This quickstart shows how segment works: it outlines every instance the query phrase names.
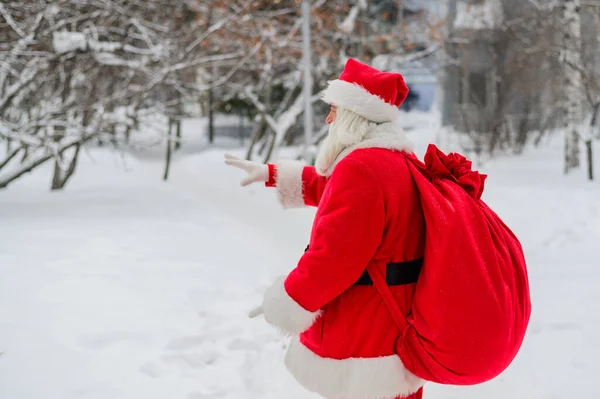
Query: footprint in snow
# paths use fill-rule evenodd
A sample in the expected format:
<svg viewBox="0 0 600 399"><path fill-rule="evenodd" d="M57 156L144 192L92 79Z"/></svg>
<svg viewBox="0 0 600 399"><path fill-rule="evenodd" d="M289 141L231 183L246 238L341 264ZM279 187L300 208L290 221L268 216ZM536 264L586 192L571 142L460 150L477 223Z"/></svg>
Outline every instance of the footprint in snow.
<svg viewBox="0 0 600 399"><path fill-rule="evenodd" d="M206 351L208 352L192 353L183 353L179 354L167 355L162 357L163 361L168 363L172 363L178 366L182 369L197 369L205 367L212 365L218 360L219 354L215 351Z"/></svg>
<svg viewBox="0 0 600 399"><path fill-rule="evenodd" d="M196 336L191 336L173 339L167 344L166 349L174 351L192 349L200 346L204 344L206 340L206 338L200 335Z"/></svg>

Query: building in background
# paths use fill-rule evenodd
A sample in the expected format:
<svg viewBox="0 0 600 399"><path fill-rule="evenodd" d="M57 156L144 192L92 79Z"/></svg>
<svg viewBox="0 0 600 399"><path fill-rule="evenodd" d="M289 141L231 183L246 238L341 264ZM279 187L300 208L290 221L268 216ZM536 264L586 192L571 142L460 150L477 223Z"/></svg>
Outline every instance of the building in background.
<svg viewBox="0 0 600 399"><path fill-rule="evenodd" d="M460 131L482 130L488 114L496 107L498 71L495 55L495 47L499 38L498 32L504 16L502 7L498 0L450 0L450 4L447 23L449 35L445 44L445 49L450 61L445 67L444 86L444 102L442 116L443 125L450 125Z"/></svg>
<svg viewBox="0 0 600 399"><path fill-rule="evenodd" d="M562 125L562 102L564 98L564 74L571 71L560 61L560 52L564 30L561 23L562 6L516 0L450 0L448 4L447 22L448 34L444 47L447 58L443 72L443 85L442 124L477 137L492 151L499 142L519 151L531 137L541 137L545 131ZM586 89L590 89L599 75L597 62L599 53L598 30L600 8L583 4L581 14L583 57L587 76ZM587 103L587 109L594 106Z"/></svg>

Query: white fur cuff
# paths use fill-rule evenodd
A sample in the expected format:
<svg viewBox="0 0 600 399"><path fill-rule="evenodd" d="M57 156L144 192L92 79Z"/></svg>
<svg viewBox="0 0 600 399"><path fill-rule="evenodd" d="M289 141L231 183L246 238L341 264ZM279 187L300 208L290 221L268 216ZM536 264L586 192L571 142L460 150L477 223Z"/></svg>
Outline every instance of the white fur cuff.
<svg viewBox="0 0 600 399"><path fill-rule="evenodd" d="M359 358L337 359L320 357L307 348L297 338L292 340L285 357L285 365L298 382L307 389L329 399L392 399L398 397L406 397L416 392L424 385L425 381L411 373L403 364L398 355L369 358Z"/></svg>
<svg viewBox="0 0 600 399"><path fill-rule="evenodd" d="M275 179L279 200L283 207L287 209L292 208L306 207L303 195L303 189L302 174L304 169L304 165L301 161L284 160L276 163Z"/></svg>
<svg viewBox="0 0 600 399"><path fill-rule="evenodd" d="M302 333L312 326L315 320L320 316L320 312L311 312L306 310L287 294L284 284L285 277L279 277L276 281L265 293L262 308L263 306L264 318L268 323L280 329L283 333L296 335Z"/></svg>

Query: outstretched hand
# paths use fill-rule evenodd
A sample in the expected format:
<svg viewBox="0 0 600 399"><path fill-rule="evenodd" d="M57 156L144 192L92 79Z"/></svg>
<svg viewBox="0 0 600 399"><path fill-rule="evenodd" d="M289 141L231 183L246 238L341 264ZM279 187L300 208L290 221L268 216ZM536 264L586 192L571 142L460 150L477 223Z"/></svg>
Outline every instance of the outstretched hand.
<svg viewBox="0 0 600 399"><path fill-rule="evenodd" d="M249 185L253 183L260 183L258 182L266 183L269 179L269 171L267 165L251 161L243 160L234 156L229 154L225 154L225 162L227 165L236 167L243 170L247 173L247 177L243 178L240 184L244 187Z"/></svg>
<svg viewBox="0 0 600 399"><path fill-rule="evenodd" d="M248 316L252 319L259 317L261 315L263 315L264 311L262 305L255 308L249 312Z"/></svg>

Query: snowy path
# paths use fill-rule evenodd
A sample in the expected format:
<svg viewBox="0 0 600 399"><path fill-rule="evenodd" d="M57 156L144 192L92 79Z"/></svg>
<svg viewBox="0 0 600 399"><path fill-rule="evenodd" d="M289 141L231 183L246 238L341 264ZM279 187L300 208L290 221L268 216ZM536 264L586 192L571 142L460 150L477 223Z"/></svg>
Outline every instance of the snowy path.
<svg viewBox="0 0 600 399"><path fill-rule="evenodd" d="M263 237L248 223L255 222L249 212L246 224L238 214L245 209L238 196L238 207L229 214L223 210L231 205L220 191L209 192L200 180L186 182L196 188L186 191L157 181L151 170L117 177L117 181L77 184L64 194L48 194L43 185L18 187L2 196L0 210L2 250L0 254L0 341L5 352L0 363L0 398L53 398L269 398L265 389L274 390L273 397L287 388L268 385L264 382L275 377L283 384L290 383L282 369L269 366L279 365L283 340L263 323L248 320L245 313L260 301L262 288L270 281L279 262L272 243L278 232ZM245 195L229 182L232 191ZM303 250L301 241L296 252Z"/></svg>
<svg viewBox="0 0 600 399"><path fill-rule="evenodd" d="M259 320L248 320L245 313L260 301L263 288L276 276L290 269L304 248L311 222L311 210L280 211L272 192L259 187L242 190L237 185L240 175L222 165L220 153L212 152L180 160L174 168L172 181L166 185L158 180L160 166L132 161L133 171L124 175L114 163L112 155L95 151L96 165L84 160L82 170L65 193L47 193L48 175L36 174L0 195L0 351L0 398L13 399L235 399L313 399L286 374L281 361L285 340ZM519 234L528 253L534 306L531 329L521 355L505 374L492 383L470 388L427 387L426 398L467 399L598 397L600 390L595 377L600 373L598 333L600 326L600 252L600 188L574 179L563 179L548 153L494 163L484 169L491 174L485 198Z"/></svg>

